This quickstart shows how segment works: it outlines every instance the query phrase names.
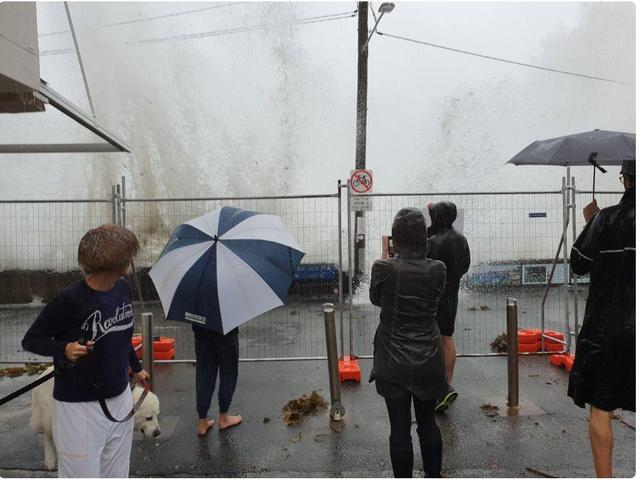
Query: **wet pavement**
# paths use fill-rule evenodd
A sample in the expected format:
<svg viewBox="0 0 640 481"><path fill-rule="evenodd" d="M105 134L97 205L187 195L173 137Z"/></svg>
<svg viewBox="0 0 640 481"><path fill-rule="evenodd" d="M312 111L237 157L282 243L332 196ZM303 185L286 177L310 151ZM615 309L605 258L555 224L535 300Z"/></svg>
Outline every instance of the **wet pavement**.
<svg viewBox="0 0 640 481"><path fill-rule="evenodd" d="M342 384L342 400L347 412L342 433L330 430L327 412L310 418L300 427L286 427L279 413L287 401L316 389L329 401L329 391L326 361L240 363L239 385L230 411L244 416L242 425L225 432L212 431L203 439L195 435L196 424L194 383L195 369L192 363L156 365L156 392L160 399L162 436L154 440L135 440L130 475L138 477L157 476L270 477L388 477L392 475L388 451L389 426L383 399L377 395L373 384ZM486 416L481 408L484 403L503 404L506 394L506 357L460 358L457 363L455 385L461 396L446 414L438 417L444 444L443 474L448 477L536 477L528 468L561 477L593 477L587 429L587 411L576 407L566 395L567 373L550 365L546 356L520 358L520 400L539 408L543 414L512 417ZM52 476L56 473L43 471L43 454L41 437L28 431L30 398L28 394L0 408L0 476ZM635 475L635 430L614 419L614 463L616 476L629 477ZM0 378L0 397L34 379L23 376L15 379ZM420 475L421 463L414 427L415 475ZM622 412L621 418L635 427L635 414ZM371 361L361 360L363 377L368 377Z"/></svg>
<svg viewBox="0 0 640 481"><path fill-rule="evenodd" d="M240 327L240 356L244 359L323 357L326 353L322 307L323 302L333 302L336 306L336 323L339 336L339 307L337 298L330 296L323 298L289 300L287 305L264 314ZM480 291L461 290L454 337L459 354L477 354L490 352L490 343L498 335L506 330L505 299L510 296L518 299L519 325L523 328L540 328L540 304L543 292L539 286L525 288L495 289ZM0 306L0 362L38 361L42 358L22 350L20 343L27 329L43 308L41 304ZM369 303L368 292L365 288L356 293L352 312L353 324L353 353L360 356L372 355L372 341L379 319L379 309ZM146 310L154 314L154 334L176 338L176 359L191 360L195 358L191 326L182 322L166 321L159 301L145 303ZM551 289L547 303L547 321L546 328L564 332L564 326L560 320L564 318L564 290L558 287ZM344 305L343 324L345 352L349 351L348 305ZM578 294L579 319L582 320L586 290L582 285ZM573 327L573 302L570 302L570 318ZM143 312L141 306L134 304L135 313Z"/></svg>

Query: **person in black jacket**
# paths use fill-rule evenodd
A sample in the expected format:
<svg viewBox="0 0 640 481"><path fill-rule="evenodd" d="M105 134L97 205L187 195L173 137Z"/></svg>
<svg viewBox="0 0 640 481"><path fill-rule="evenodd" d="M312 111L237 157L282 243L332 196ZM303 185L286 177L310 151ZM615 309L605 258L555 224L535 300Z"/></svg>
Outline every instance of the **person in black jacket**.
<svg viewBox="0 0 640 481"><path fill-rule="evenodd" d="M590 285L583 324L577 339L575 362L569 378L568 394L577 405L584 408L586 403L590 403L589 431L596 477L612 477L612 458L613 436L611 426L611 417L615 409L635 411L635 161L624 161L620 177L626 192L618 205L599 210L595 200L584 208L583 212L587 224L573 246L570 259L572 271L578 275L590 274Z"/></svg>
<svg viewBox="0 0 640 481"><path fill-rule="evenodd" d="M127 478L129 471L134 419L119 424L109 421L96 400L104 399L113 417L124 418L133 408L132 392L129 388L129 367L140 382L147 383L149 377L137 359L131 343L134 319L129 282L123 279L138 248L138 241L132 231L116 225L104 225L85 233L78 247L78 261L86 278L63 290L48 303L24 336L22 343L25 350L44 356L53 356L54 365L61 371L54 379L52 423L53 437L57 452L59 477L80 477L89 478L110 477Z"/></svg>
<svg viewBox="0 0 640 481"><path fill-rule="evenodd" d="M398 254L393 259L376 261L372 267L370 289L370 301L381 308L380 321L374 340L374 369L376 390L385 400L389 416L391 431L389 441L392 466L395 477L411 477L413 470L413 452L411 434L411 404L413 400L424 470L427 477L439 477L442 463L442 438L435 420L434 405L447 391L443 359L440 348L440 334L435 320L439 301L445 286L446 268L444 263L426 258L427 244L426 222L421 211L413 208L404 208L398 212L393 222L392 237Z"/></svg>
<svg viewBox="0 0 640 481"><path fill-rule="evenodd" d="M449 386L446 395L436 403L436 412L442 412L450 406L459 395L451 386L456 359L456 352L453 336L458 305L458 295L461 277L468 271L470 264L470 253L466 238L452 226L457 216L457 209L455 204L451 202L439 202L429 206L429 213L432 223L428 230L428 247L427 256L432 259L442 261L446 265L447 275L444 292L438 307L437 320L441 335L447 382Z"/></svg>

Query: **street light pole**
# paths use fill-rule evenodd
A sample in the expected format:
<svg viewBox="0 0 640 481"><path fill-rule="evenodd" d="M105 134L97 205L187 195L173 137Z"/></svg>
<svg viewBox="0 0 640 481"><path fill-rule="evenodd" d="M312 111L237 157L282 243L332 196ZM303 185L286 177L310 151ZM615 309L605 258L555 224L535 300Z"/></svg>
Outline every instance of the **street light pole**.
<svg viewBox="0 0 640 481"><path fill-rule="evenodd" d="M367 122L367 98L368 76L368 51L366 47L368 40L368 2L359 1L358 6L358 39L357 88L356 143L355 169L366 169L366 144ZM355 224L356 234L354 238L354 271L355 285L359 284L362 274L362 269L364 265L364 211L356 211L356 219Z"/></svg>

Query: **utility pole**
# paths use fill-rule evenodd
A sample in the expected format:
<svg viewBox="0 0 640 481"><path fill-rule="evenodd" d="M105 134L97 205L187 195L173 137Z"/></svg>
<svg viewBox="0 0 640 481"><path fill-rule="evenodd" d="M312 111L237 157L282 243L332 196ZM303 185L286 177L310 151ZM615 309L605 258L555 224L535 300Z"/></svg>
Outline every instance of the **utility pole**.
<svg viewBox="0 0 640 481"><path fill-rule="evenodd" d="M368 49L365 48L368 38L368 2L361 0L358 4L358 39L357 86L356 144L355 169L366 169L366 163L367 106L368 68ZM356 211L354 246L354 285L358 285L363 275L362 270L365 264L364 211Z"/></svg>

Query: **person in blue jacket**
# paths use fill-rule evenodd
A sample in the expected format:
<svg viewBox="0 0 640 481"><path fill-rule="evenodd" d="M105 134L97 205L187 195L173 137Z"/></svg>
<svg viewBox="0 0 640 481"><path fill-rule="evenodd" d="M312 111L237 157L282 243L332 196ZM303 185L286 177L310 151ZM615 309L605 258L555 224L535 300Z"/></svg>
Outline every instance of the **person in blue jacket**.
<svg viewBox="0 0 640 481"><path fill-rule="evenodd" d="M130 285L124 278L139 247L138 240L130 230L114 225L104 225L87 232L81 240L78 249L78 260L85 277L57 294L44 308L25 335L22 344L25 350L44 356L51 356L59 373L54 379L52 423L52 433L57 452L59 477L84 477L88 478L111 477L128 478L133 430L133 418L120 424L109 421L100 406L99 400L104 400L113 417L123 419L133 408L132 392L129 388L129 367L140 382L148 383L148 374L142 369L131 344L134 320Z"/></svg>

